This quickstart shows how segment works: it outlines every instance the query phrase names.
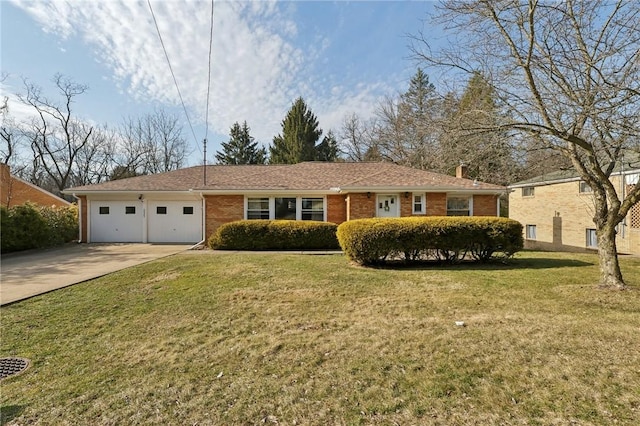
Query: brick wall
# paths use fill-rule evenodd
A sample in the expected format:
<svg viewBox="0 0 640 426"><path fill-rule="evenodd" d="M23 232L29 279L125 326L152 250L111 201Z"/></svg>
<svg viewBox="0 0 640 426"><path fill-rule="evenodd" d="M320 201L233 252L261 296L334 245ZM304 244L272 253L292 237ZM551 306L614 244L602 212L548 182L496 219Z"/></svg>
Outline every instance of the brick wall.
<svg viewBox="0 0 640 426"><path fill-rule="evenodd" d="M413 199L413 194L408 192L408 196L405 196L406 193L402 193L399 195L400 205L400 216L405 217L412 216L413 206L412 207Z"/></svg>
<svg viewBox="0 0 640 426"><path fill-rule="evenodd" d="M366 218L370 218L375 216L375 206L376 194L372 192L368 198L366 193L352 193L347 196L347 215L346 220L350 220Z"/></svg>
<svg viewBox="0 0 640 426"><path fill-rule="evenodd" d="M497 216L497 195L473 195L473 216Z"/></svg>
<svg viewBox="0 0 640 426"><path fill-rule="evenodd" d="M326 199L327 201L327 221L339 224L347 220L347 206L346 195L327 195Z"/></svg>
<svg viewBox="0 0 640 426"><path fill-rule="evenodd" d="M446 208L446 203L447 197L446 193L427 193L426 196L427 203L426 214L429 216L446 216L447 211Z"/></svg>
<svg viewBox="0 0 640 426"><path fill-rule="evenodd" d="M579 181L574 181L534 187L534 196L522 196L522 188L517 188L509 194L509 217L520 222L523 226L526 238L526 225L536 225L536 240L525 240L525 247L532 249L567 251L586 251L586 230L595 228L592 218L594 211L592 193L579 193ZM640 254L640 232L627 226L617 233L617 246L620 253ZM615 176L612 180L615 188L619 187L619 179Z"/></svg>
<svg viewBox="0 0 640 426"><path fill-rule="evenodd" d="M25 204L26 202L30 202L44 206L68 206L70 203L44 190L10 175L10 168L5 164L0 164L0 199L2 206L8 207Z"/></svg>
<svg viewBox="0 0 640 426"><path fill-rule="evenodd" d="M209 238L216 230L222 224L233 221L244 219L244 195L205 195L206 221L206 233L205 238Z"/></svg>
<svg viewBox="0 0 640 426"><path fill-rule="evenodd" d="M78 197L79 199L78 204L79 208L80 234L80 242L86 243L88 240L88 212L87 210L88 206L87 197L84 195Z"/></svg>

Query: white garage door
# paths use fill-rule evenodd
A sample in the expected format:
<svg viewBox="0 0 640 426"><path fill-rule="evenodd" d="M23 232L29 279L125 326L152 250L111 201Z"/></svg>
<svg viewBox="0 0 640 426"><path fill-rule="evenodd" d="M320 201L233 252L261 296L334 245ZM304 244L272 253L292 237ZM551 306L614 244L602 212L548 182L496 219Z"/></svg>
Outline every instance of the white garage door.
<svg viewBox="0 0 640 426"><path fill-rule="evenodd" d="M92 201L90 212L90 238L91 242L142 242L143 217L142 204L138 201Z"/></svg>
<svg viewBox="0 0 640 426"><path fill-rule="evenodd" d="M151 243L165 242L188 243L196 243L202 240L202 211L201 202L197 201L150 201L148 203L148 241Z"/></svg>

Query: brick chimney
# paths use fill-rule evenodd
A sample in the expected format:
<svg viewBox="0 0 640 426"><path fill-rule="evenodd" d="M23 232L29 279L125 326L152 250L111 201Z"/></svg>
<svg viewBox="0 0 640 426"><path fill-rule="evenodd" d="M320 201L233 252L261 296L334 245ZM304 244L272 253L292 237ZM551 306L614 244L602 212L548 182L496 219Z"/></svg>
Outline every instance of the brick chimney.
<svg viewBox="0 0 640 426"><path fill-rule="evenodd" d="M459 163L461 164L456 167L456 178L462 178L467 179L469 178L468 173L468 166L463 163Z"/></svg>

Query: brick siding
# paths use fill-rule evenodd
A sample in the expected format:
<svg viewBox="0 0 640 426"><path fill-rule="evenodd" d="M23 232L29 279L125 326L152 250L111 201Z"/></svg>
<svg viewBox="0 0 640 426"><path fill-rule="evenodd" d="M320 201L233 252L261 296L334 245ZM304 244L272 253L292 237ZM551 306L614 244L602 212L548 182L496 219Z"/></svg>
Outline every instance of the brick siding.
<svg viewBox="0 0 640 426"><path fill-rule="evenodd" d="M205 195L206 221L206 233L205 238L208 239L217 229L221 225L225 223L244 219L244 195Z"/></svg>
<svg viewBox="0 0 640 426"><path fill-rule="evenodd" d="M78 204L79 208L79 212L80 228L81 226L80 233L80 242L86 243L88 240L88 213L87 209L88 205L86 194L78 197L79 199Z"/></svg>
<svg viewBox="0 0 640 426"><path fill-rule="evenodd" d="M67 206L71 204L55 196L42 189L11 176L9 167L5 164L0 164L0 201L2 206L9 207L25 204L29 202L43 206Z"/></svg>
<svg viewBox="0 0 640 426"><path fill-rule="evenodd" d="M586 251L586 229L596 229L593 220L594 209L592 193L579 193L579 181L573 181L534 187L534 196L522 196L522 188L515 188L509 195L509 217L518 221L523 225L526 238L526 225L536 225L536 240L525 240L525 248L547 250L570 251ZM616 240L618 251L624 253L640 255L640 230L621 226L618 232ZM617 190L620 186L620 178L616 176L610 179ZM625 221L629 225L630 217Z"/></svg>
<svg viewBox="0 0 640 426"><path fill-rule="evenodd" d="M371 192L368 198L366 193L354 193L347 196L347 215L346 219L350 220L366 218L370 218L375 216L375 206L376 194Z"/></svg>
<svg viewBox="0 0 640 426"><path fill-rule="evenodd" d="M497 195L473 195L473 216L497 216Z"/></svg>
<svg viewBox="0 0 640 426"><path fill-rule="evenodd" d="M446 206L447 202L447 193L426 193L426 199L427 203L426 214L429 216L446 216L447 212Z"/></svg>
<svg viewBox="0 0 640 426"><path fill-rule="evenodd" d="M340 194L341 195L327 195L326 199L327 205L327 221L339 224L347 220L347 201L345 196Z"/></svg>

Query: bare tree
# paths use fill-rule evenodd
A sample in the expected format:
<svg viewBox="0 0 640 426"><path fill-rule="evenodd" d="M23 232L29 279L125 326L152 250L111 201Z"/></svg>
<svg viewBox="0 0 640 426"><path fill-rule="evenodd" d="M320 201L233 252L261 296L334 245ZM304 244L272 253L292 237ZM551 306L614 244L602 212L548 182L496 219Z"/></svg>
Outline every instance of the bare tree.
<svg viewBox="0 0 640 426"><path fill-rule="evenodd" d="M374 140L371 129L375 128L375 121L365 122L360 119L355 112L343 118L341 130L339 135L341 140L339 145L340 151L349 161L354 161L358 162L371 160L371 155L374 144Z"/></svg>
<svg viewBox="0 0 640 426"><path fill-rule="evenodd" d="M423 64L445 67L452 75L459 72L469 75L480 71L492 86L510 120L479 130L506 131L532 135L548 149L553 149L569 159L577 172L592 188L594 196L594 221L596 228L600 265L600 285L607 288L625 289L625 284L619 267L615 237L617 224L623 221L632 206L640 200L640 183L634 184L622 199L609 177L631 152L639 152L640 134L640 3L635 1L593 2L568 0L564 2L543 2L535 0L465 0L444 2L436 19L465 43L453 43L447 48L433 51L423 33L414 37L413 52Z"/></svg>
<svg viewBox="0 0 640 426"><path fill-rule="evenodd" d="M148 114L137 118L130 117L124 120L120 132L122 140L122 145L121 155L117 157L115 162L121 169L133 174L148 174L164 172L179 169L184 165L188 152L188 145L182 134L182 127L177 116L170 114L160 109Z"/></svg>
<svg viewBox="0 0 640 426"><path fill-rule="evenodd" d="M25 130L31 142L31 146L34 156L34 175L39 173L35 167L42 168L55 185L55 192L59 193L71 184L78 155L85 148L91 137L93 130L92 126L77 119L73 113L73 104L76 98L86 92L89 87L77 83L66 77L56 73L53 80L62 99L61 103L52 101L42 94L41 88L25 80L26 94L19 96L20 100L27 105L32 106L35 112L35 118L27 125Z"/></svg>

